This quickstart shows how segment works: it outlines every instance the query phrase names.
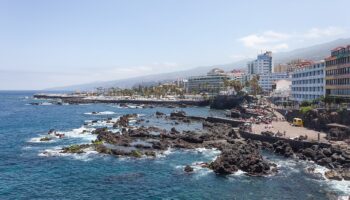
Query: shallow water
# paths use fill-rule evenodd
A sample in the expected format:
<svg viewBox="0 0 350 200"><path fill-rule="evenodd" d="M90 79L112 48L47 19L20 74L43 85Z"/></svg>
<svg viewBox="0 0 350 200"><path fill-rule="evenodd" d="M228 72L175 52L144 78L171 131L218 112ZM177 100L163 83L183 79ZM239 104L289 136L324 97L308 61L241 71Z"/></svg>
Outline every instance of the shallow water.
<svg viewBox="0 0 350 200"><path fill-rule="evenodd" d="M93 151L79 155L73 154L61 155L59 149L70 144L80 144L87 143L97 137L89 133L95 126L82 127L87 120L97 120L111 117L116 118L127 113L137 113L149 120L149 124L168 129L174 126L171 121L165 122L152 116L157 110L168 114L175 109L168 108L140 109L119 108L114 105L93 104L89 105L66 105L62 106L51 104L35 106L27 104L36 100L29 98L34 93L26 92L0 92L0 199L327 199L327 193L346 194L350 192L349 182L340 182L319 180L304 172L304 168L313 164L304 162L297 162L266 153L265 157L279 165L279 172L276 176L262 177L249 177L240 172L230 176L217 176L209 170L194 166L199 162L206 162L214 159L219 153L218 151L202 149L182 151L171 149L153 159L144 158L140 159L120 158L97 154ZM63 139L57 139L47 142L38 141L52 128L68 136ZM203 116L210 115L208 108L184 108L186 112L192 115ZM177 129L181 130L201 128L200 124L181 124ZM183 167L188 164L193 165L195 170L192 174L183 173ZM93 115L85 113L99 112L105 114ZM319 166L318 171L325 170ZM81 134L84 129L87 133ZM211 111L217 113L220 111ZM43 154L46 151L50 153Z"/></svg>

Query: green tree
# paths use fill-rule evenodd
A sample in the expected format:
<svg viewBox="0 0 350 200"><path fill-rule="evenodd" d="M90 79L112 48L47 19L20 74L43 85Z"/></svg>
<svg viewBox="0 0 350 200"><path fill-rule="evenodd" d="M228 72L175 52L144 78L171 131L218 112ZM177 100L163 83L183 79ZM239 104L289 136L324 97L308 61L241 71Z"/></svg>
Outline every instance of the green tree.
<svg viewBox="0 0 350 200"><path fill-rule="evenodd" d="M260 87L259 82L260 77L257 75L255 76L253 76L249 83L249 84L251 88L251 92L255 97L258 93L259 95L262 91L262 88Z"/></svg>

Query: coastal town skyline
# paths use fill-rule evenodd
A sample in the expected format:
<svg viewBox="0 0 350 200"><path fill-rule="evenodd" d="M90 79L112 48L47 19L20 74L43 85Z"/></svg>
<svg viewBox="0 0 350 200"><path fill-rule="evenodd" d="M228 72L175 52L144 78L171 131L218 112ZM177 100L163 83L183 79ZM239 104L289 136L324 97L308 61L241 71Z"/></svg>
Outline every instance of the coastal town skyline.
<svg viewBox="0 0 350 200"><path fill-rule="evenodd" d="M220 0L62 0L58 1L36 0L0 0L0 199L63 199L72 200L95 199L161 199L276 200L285 199L350 200L350 23L348 19L350 2L345 0L324 1L314 0L303 1L253 0L244 1Z"/></svg>
<svg viewBox="0 0 350 200"><path fill-rule="evenodd" d="M34 1L29 3L22 1L4 1L0 3L2 32L0 52L2 56L0 63L0 90L23 89L37 89L107 80L114 80L144 75L185 70L199 66L206 66L229 63L244 59L252 58L262 51L270 50L274 53L290 51L296 49L348 37L350 24L345 20L335 20L323 13L335 3L341 5L337 14L338 18L346 18L346 8L349 3L345 1L327 2L308 1L299 6L300 2L290 2L282 4L276 1L254 2L255 7L248 3L237 3L226 1L218 3L207 1L168 2L152 1L146 4L142 2L133 3L117 2L105 2L97 6L90 1L78 2L52 2ZM298 10L298 15L285 15L283 10ZM264 17L258 17L261 10L265 10ZM129 12L124 12L123 8L127 8ZM273 5L274 10L268 10Z"/></svg>

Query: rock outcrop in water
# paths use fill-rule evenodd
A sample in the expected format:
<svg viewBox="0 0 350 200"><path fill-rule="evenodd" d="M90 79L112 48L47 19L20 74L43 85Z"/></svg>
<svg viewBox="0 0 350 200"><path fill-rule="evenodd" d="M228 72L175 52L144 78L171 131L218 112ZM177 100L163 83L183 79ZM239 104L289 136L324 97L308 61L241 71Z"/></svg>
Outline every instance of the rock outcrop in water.
<svg viewBox="0 0 350 200"><path fill-rule="evenodd" d="M324 148L318 145L314 145L310 148L302 148L298 151L294 152L291 146L286 142L282 141L278 141L272 145L268 143L262 143L262 147L265 149L271 150L278 154L291 158L312 161L319 165L327 168L330 170L325 175L327 178L335 180L343 180L341 179L350 180L350 150L347 149L347 147L337 146L335 145L330 148Z"/></svg>
<svg viewBox="0 0 350 200"><path fill-rule="evenodd" d="M154 157L169 148L182 149L209 148L216 148L223 152L216 160L209 165L204 163L203 167L209 167L219 174L226 174L233 173L239 169L251 175L255 175L259 176L271 173L270 164L261 157L258 146L254 142L234 141L239 138L237 133L233 130L231 125L225 124L205 122L201 131L180 131L173 127L170 131L152 126L147 127L143 126L133 127L129 126L129 120L137 118L137 115L123 115L114 123L113 127L120 129L120 132L114 133L106 128L100 128L96 129L91 133L97 135L97 139L90 144L80 145L73 145L62 149L61 153L83 153L84 149L91 148L100 153L118 156L124 156L137 158L144 157ZM185 112L174 112L169 116L175 120L187 119ZM186 172L194 171L192 167L189 166L185 168Z"/></svg>
<svg viewBox="0 0 350 200"><path fill-rule="evenodd" d="M286 141L278 141L273 144L241 139L239 133L235 132L231 125L219 123L212 123L207 121L203 121L203 129L199 131L180 131L173 127L169 130L167 130L152 126L147 127L142 125L134 126L129 125L130 120L135 120L138 116L135 114L128 114L120 117L112 126L121 130L115 133L106 128L97 128L91 133L97 135L97 140L85 145L75 145L63 148L61 153L83 153L86 148L93 149L100 153L118 156L124 156L137 158L144 157L154 157L158 154L162 154L166 150L170 148L181 149L210 148L216 148L222 152L213 162L202 165L211 169L218 174L229 174L234 173L239 170L243 171L250 175L259 176L267 175L276 172L276 166L263 158L259 149L266 149L288 158L309 160L333 170L327 173L327 177L338 180L343 179L349 179L350 157L350 152L340 147L325 148L315 145L310 148L302 148L298 151L294 151L292 147ZM173 112L169 117L178 122L184 119L192 120L183 112ZM163 116L163 114L159 113L155 116ZM163 120L170 120L167 116ZM271 133L266 133L267 137ZM191 170L187 168L188 172Z"/></svg>
<svg viewBox="0 0 350 200"><path fill-rule="evenodd" d="M209 167L214 170L215 173L222 174L230 174L234 173L239 170L243 171L250 175L260 176L265 175L271 174L274 170L276 166L272 164L265 161L259 151L258 147L255 143L251 142L245 142L239 141L232 144L227 145L223 147L221 155L213 162L211 163Z"/></svg>

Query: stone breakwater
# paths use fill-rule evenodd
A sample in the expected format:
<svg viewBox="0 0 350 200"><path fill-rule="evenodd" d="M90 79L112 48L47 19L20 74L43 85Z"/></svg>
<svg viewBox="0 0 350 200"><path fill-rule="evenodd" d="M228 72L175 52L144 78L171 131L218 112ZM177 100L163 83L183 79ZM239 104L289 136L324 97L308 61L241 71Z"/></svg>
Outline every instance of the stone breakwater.
<svg viewBox="0 0 350 200"><path fill-rule="evenodd" d="M65 103L74 104L78 104L99 103L108 103L125 104L129 103L134 104L139 104L168 105L172 105L176 106L181 105L205 106L209 105L210 102L206 100L190 100L185 99L179 100L170 100L156 99L158 100L150 99L119 99L107 97L101 98L97 98L81 96L61 95L40 94L36 94L32 97L39 99L45 99L60 100Z"/></svg>

